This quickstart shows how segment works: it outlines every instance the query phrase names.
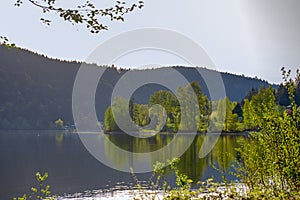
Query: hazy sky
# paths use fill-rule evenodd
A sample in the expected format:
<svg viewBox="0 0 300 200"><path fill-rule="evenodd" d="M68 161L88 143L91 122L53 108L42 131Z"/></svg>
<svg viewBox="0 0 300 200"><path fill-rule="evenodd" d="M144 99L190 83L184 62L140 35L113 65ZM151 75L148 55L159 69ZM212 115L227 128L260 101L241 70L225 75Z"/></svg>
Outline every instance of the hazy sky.
<svg viewBox="0 0 300 200"><path fill-rule="evenodd" d="M92 51L99 45L110 38L123 32L135 29L149 27L163 28L175 31L188 37L203 47L217 66L218 70L258 77L276 83L281 81L280 67L285 66L294 70L300 67L300 0L192 0L188 1L170 0L146 0L144 9L136 11L127 16L125 23L108 22L109 30L96 35L91 34L81 25L73 26L53 16L53 23L49 28L42 24L39 20L43 15L39 9L26 2L21 8L13 7L14 1L3 0L1 4L0 21L0 35L4 35L17 45L48 56L58 58L70 60L85 60ZM185 64L181 59L163 52L157 52L148 50L123 57L116 61L117 66L127 67L154 64L164 65ZM65 0L66 5L71 4L75 0ZM102 3L108 5L110 1Z"/></svg>

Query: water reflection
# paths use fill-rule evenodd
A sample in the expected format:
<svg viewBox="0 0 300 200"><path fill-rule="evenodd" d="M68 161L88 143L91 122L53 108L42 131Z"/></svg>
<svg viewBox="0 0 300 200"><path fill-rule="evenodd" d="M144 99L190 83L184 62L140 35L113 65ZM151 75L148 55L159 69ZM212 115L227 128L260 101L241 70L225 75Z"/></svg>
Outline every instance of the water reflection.
<svg viewBox="0 0 300 200"><path fill-rule="evenodd" d="M188 150L181 156L179 165L179 169L181 172L186 174L196 182L202 180L205 170L212 165L217 167L225 173L229 171L237 156L237 152L235 149L239 147L239 142L237 141L244 138L241 136L221 136L212 151L204 158L200 159L199 156L199 152L203 143L205 135L197 135ZM171 142L175 135L170 135L163 134L154 136L150 138L137 138L126 135L121 135L107 135L107 139L105 142L105 153L107 158L111 159L115 166L116 167L120 167L124 166L128 163L137 162L137 160L129 160L132 159L136 159L133 157L125 157L121 155L111 147L112 143L120 147L125 150L133 152L137 152L141 153L154 151L164 147L166 145ZM181 142L187 137L194 137L189 135L179 135L175 145L179 147L172 151L178 151L182 144ZM170 155L162 155L167 158Z"/></svg>
<svg viewBox="0 0 300 200"><path fill-rule="evenodd" d="M31 186L36 186L34 174L38 171L49 173L49 183L52 187L52 191L58 194L81 192L88 190L113 187L119 182L123 182L126 184L134 182L130 174L114 170L104 165L91 156L82 144L78 134L74 133L58 132L43 132L39 131L29 132L11 132L0 132L0 199L9 199L29 191ZM199 158L199 152L205 136L201 135L195 137L194 141L187 151L181 156L181 160L179 164L179 169L186 174L196 182L205 178L213 176L218 177L216 171L212 168L210 164L221 166L224 171L230 171L232 163L238 155L234 149L239 146L238 140L244 138L240 136L221 136L213 151L206 157L202 159ZM163 134L157 135L150 138L140 139L121 134L115 135L106 135L104 142L104 155L116 166L120 167L133 162L138 158L130 157L125 157L114 152L111 147L111 142L125 150L135 152L148 152L157 150L170 143L175 136ZM179 147L184 143L184 137L193 137L188 135L183 136L179 136L174 151L178 151ZM146 173L137 175L140 180L148 180L150 173ZM229 157L222 153L229 152ZM160 155L163 156L168 157L168 155ZM174 181L172 177L169 180Z"/></svg>

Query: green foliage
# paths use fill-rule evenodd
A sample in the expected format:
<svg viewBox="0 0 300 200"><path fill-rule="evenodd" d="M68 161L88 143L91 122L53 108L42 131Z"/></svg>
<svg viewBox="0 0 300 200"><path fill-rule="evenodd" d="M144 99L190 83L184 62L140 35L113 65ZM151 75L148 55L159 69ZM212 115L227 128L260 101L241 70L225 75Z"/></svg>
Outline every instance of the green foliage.
<svg viewBox="0 0 300 200"><path fill-rule="evenodd" d="M165 110L167 115L167 122L165 126L166 127L162 127L163 130L170 130L172 126L171 124L174 124L174 131L177 131L180 121L180 108L178 100L177 100L175 95L171 92L169 91L161 90L156 92L150 97L149 104L151 106L158 104L162 106Z"/></svg>
<svg viewBox="0 0 300 200"><path fill-rule="evenodd" d="M0 45L3 45L9 48L9 49L14 48L16 48L16 45L14 43L10 43L7 37L3 36L0 36Z"/></svg>
<svg viewBox="0 0 300 200"><path fill-rule="evenodd" d="M283 115L283 111L282 108L278 107L275 102L274 90L270 87L266 88L262 87L258 90L252 90L251 97L245 98L243 101L243 107L237 102L231 102L228 97L226 97L217 101L210 102L206 96L202 94L201 89L198 83L193 82L185 87L179 86L176 92L176 97L172 92L163 90L157 91L150 97L149 106L151 107L157 104L161 105L165 110L167 115L166 122L162 128L161 126L164 122L165 117L162 117L160 111L154 110L149 111L148 105L134 104L131 100L129 106L131 116L134 123L138 126L142 127L148 125L150 122L149 114L157 126L150 130L173 132L177 132L180 129L184 131L191 131L197 129L198 132L207 132L208 124L211 123L211 131L240 132L247 130L253 130L260 129L264 124L265 119L269 117L270 113L273 115ZM115 115L121 119L128 109L128 100L117 98L114 101ZM104 121L106 130L114 131L119 129L111 112L111 108L108 108L105 113L105 117ZM195 95L199 104L195 105L192 101L191 95ZM179 105L179 100L185 102L183 105ZM183 109L185 112L183 118L182 114ZM199 109L199 115L196 114L198 109Z"/></svg>
<svg viewBox="0 0 300 200"><path fill-rule="evenodd" d="M283 67L282 69L284 84L288 91L292 109L292 114L284 113L282 116L275 112L276 108L273 93L270 89L263 89L264 93L260 92L252 99L256 102L251 105L258 106L253 109L255 112L255 117L261 130L256 133L252 133L249 142L243 143L243 147L239 151L243 161L237 169L238 174L242 181L246 184L249 189L248 197L263 199L300 199L300 145L300 113L296 105L294 93L295 87L299 82L300 76L298 70L295 80L290 79L290 71L286 72Z"/></svg>
<svg viewBox="0 0 300 200"><path fill-rule="evenodd" d="M181 112L180 115L181 122L180 120L179 128L183 131L191 131L196 130L194 129L198 127L199 121L199 114L201 113L197 113L197 110L200 110L199 105L196 104L192 101L195 99L195 95L197 96L196 92L193 89L192 83L185 87L179 86L176 91L176 95L179 100L179 102L185 102L180 105Z"/></svg>
<svg viewBox="0 0 300 200"><path fill-rule="evenodd" d="M245 98L243 101L243 126L245 130L250 130L261 129L264 125L265 120L271 115L274 116L279 114L279 116L282 112L276 104L275 102L275 98L274 91L271 87L265 88L266 87L261 87L259 91L253 90L256 93L252 92L251 98Z"/></svg>
<svg viewBox="0 0 300 200"><path fill-rule="evenodd" d="M243 121L245 129L250 129L254 128L254 120L252 116L251 108L250 107L250 103L248 99L244 99L243 114Z"/></svg>
<svg viewBox="0 0 300 200"><path fill-rule="evenodd" d="M87 0L84 4L78 5L74 8L67 8L61 7L56 5L56 0L20 0L16 0L14 6L19 7L23 6L23 1L27 1L38 8L40 8L44 14L49 13L54 13L58 15L63 20L71 23L72 25L77 24L84 24L88 30L92 33L98 33L103 30L108 30L108 26L103 24L101 21L104 21L104 17L108 18L112 21L125 21L125 15L132 12L137 9L142 9L144 6L144 2L140 0L136 3L129 5L124 1L116 1L114 5L110 7L104 8L97 8L94 3L89 0ZM9 48L16 48L15 44L9 42L8 38L4 36L0 36L0 43ZM50 19L40 18L41 22L48 26L53 22Z"/></svg>
<svg viewBox="0 0 300 200"><path fill-rule="evenodd" d="M228 97L225 97L226 112L225 119L224 130L229 132L233 130L233 116L232 112L233 108L232 109L232 104L229 99Z"/></svg>
<svg viewBox="0 0 300 200"><path fill-rule="evenodd" d="M155 104L159 104L165 108L167 115L167 123L165 129L169 131L177 132L179 128L185 131L194 130L195 128L199 131L205 132L208 125L208 116L210 112L210 105L207 97L204 95L202 93L200 85L194 81L185 87L179 86L176 91L176 96L169 91L162 91L155 92L153 96L151 96L149 104L150 106ZM195 94L199 105L196 105L192 102L194 98L190 98ZM186 103L182 105L179 104L179 100ZM182 111L185 110L184 117L182 117ZM199 112L195 112L198 110L199 108Z"/></svg>
<svg viewBox="0 0 300 200"><path fill-rule="evenodd" d="M61 7L56 4L56 0L45 0L41 1L31 0L26 0L31 4L41 9L43 13L54 13L56 14L65 21L69 22L72 24L84 24L88 30L89 29L91 33L98 33L102 30L108 30L107 26L100 22L100 18L102 20L106 17L113 21L123 21L125 20L124 16L129 13L137 9L140 9L144 7L144 1L139 1L130 5L129 5L124 1L116 1L115 5L107 8L97 8L93 2L89 0L82 4L78 5L74 8L67 8ZM43 18L39 19L46 25L51 25L51 20ZM20 7L23 3L24 0L17 0L14 6Z"/></svg>
<svg viewBox="0 0 300 200"><path fill-rule="evenodd" d="M148 109L148 105L138 104L134 104L133 109L134 109L133 114L133 119L136 125L137 124L139 126L146 126L150 121Z"/></svg>
<svg viewBox="0 0 300 200"><path fill-rule="evenodd" d="M299 85L300 75L298 70L295 80L290 79L290 71L287 72L282 68L284 84L287 89L291 106L292 113L285 112L283 113L278 112L278 107L275 103L274 91L270 88L261 88L257 94L253 95L251 100L245 99L243 108L244 118L244 122L247 127L256 126L259 128L259 132L253 132L248 140L242 142L242 147L237 149L240 156L238 160L238 166L234 168L238 171L235 175L240 178L242 185L237 185L233 183L228 184L227 180L224 178L224 186L214 182L212 178L203 182L199 182L200 186L199 191L191 190L190 188L192 181L187 175L181 173L178 169L178 158L168 163L169 167L163 167L167 164L156 163L155 173L162 177L168 173L168 168L175 171L177 188L171 189L166 182L163 185L166 189L162 199L261 199L300 199L300 112L295 100L296 93L295 88ZM227 160L220 160L219 163L223 163L222 166L228 168ZM231 115L226 114L228 123ZM238 115L232 115L232 120ZM228 100L226 105L229 105Z"/></svg>
<svg viewBox="0 0 300 200"><path fill-rule="evenodd" d="M129 114L134 111L133 110L132 101L125 99L124 98L120 96L116 96L113 101L113 103L111 107L111 110L113 118L117 123L118 120L118 124L120 127L126 127L126 130L133 130L136 128L132 122L131 124L131 119L127 119L126 116L128 116L128 112ZM116 128L118 128L117 126Z"/></svg>
<svg viewBox="0 0 300 200"><path fill-rule="evenodd" d="M197 192L192 190L191 187L192 180L188 178L185 174L180 173L178 169L178 164L180 160L179 158L174 158L173 160L169 160L165 163L157 162L154 166L154 173L151 177L148 185L142 187L136 177L132 170L132 174L136 184L136 186L139 190L139 196L135 196L134 199L159 199L158 192L160 185L162 185L162 189L163 193L162 195L164 200L179 199L188 200L192 198L197 196ZM175 172L177 188L171 189L171 187L165 179L166 175L171 172ZM157 177L155 181L152 180L153 177Z"/></svg>
<svg viewBox="0 0 300 200"><path fill-rule="evenodd" d="M213 128L214 129L210 131L221 131L230 132L241 131L239 124L239 116L238 114L234 112L234 109L238 107L240 103L235 102L231 102L228 97L223 98L225 99L221 99L216 102L213 102L215 108L211 110L214 110L211 116Z"/></svg>
<svg viewBox="0 0 300 200"><path fill-rule="evenodd" d="M62 119L60 118L59 118L54 122L55 128L59 129L63 129L64 127L64 123Z"/></svg>
<svg viewBox="0 0 300 200"><path fill-rule="evenodd" d="M105 112L104 122L105 128L106 131L119 130L119 129L114 119L111 109L111 107L108 107L106 111Z"/></svg>
<svg viewBox="0 0 300 200"><path fill-rule="evenodd" d="M266 119L270 117L271 116L275 116L277 111L277 107L275 102L275 98L273 89L271 87L265 88L266 87L261 87L257 94L253 96L251 101L250 103L250 107L253 118L255 125L259 128L263 128L261 127L265 126Z"/></svg>
<svg viewBox="0 0 300 200"><path fill-rule="evenodd" d="M164 107L168 115L168 117L172 118L172 108L179 106L179 103L175 96L172 92L164 90L161 90L156 92L150 97L149 104L151 106L157 104L159 104Z"/></svg>
<svg viewBox="0 0 300 200"><path fill-rule="evenodd" d="M215 110L214 108L215 112L213 113L214 115L214 126L216 127L214 127L216 131L220 131L223 130L223 125L226 115L226 109L227 111L226 103L224 99L220 99L216 102L217 106Z"/></svg>
<svg viewBox="0 0 300 200"><path fill-rule="evenodd" d="M56 199L56 195L52 195L50 190L50 186L49 185L45 185L45 181L46 181L48 177L48 173L46 171L43 176L42 174L41 176L40 172L37 172L36 174L36 178L38 182L38 186L36 187L31 187L31 194L29 195L25 194L21 197L14 198L14 200L28 200L26 199L33 200L52 200Z"/></svg>
<svg viewBox="0 0 300 200"><path fill-rule="evenodd" d="M133 193L135 200L146 199L180 200L201 199L205 199L209 200L214 199L244 199L243 192L240 191L235 184L226 184L226 185L216 182L215 182L213 178L209 178L204 181L200 181L196 184L199 186L199 189L192 189L191 185L194 181L184 174L179 171L178 167L180 160L179 158L175 158L164 163L158 162L154 165L154 174L150 178L148 185L142 186L133 172L132 173L134 180L139 191L138 195ZM171 174L169 173L174 173L176 177L176 183L177 187L173 188L168 183L165 178L167 174ZM151 181L153 177L157 177L155 181ZM162 188L159 188L161 184Z"/></svg>
<svg viewBox="0 0 300 200"><path fill-rule="evenodd" d="M149 100L149 105L135 104L131 101L129 101L129 112L134 123L138 126L142 127L148 125L150 122L150 117L155 123L157 125L150 130L174 132L177 132L179 128L185 131L190 131L196 129L199 131L204 132L207 130L210 111L210 104L207 97L201 93L201 88L198 83L193 82L185 87L178 87L175 96L172 92L161 90L154 93ZM104 119L105 127L107 131L112 131L119 130L116 124L116 116L122 122L124 121L126 112L128 112L128 100L124 99L120 97L116 97L113 102L114 113L115 117L112 113L111 107L107 108ZM164 108L166 112L166 122L163 128L162 126L165 118L162 114L160 110L154 107L158 104ZM198 105L193 102L191 97L195 94L198 101ZM185 104L180 106L176 96ZM182 116L181 110L185 110L185 114L183 118ZM199 113L197 111L199 107Z"/></svg>

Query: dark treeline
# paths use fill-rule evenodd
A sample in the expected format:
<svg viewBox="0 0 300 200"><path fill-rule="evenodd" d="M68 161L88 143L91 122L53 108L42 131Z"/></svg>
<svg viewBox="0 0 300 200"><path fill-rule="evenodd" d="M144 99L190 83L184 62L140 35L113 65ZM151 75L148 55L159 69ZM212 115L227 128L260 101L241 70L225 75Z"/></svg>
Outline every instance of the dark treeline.
<svg viewBox="0 0 300 200"><path fill-rule="evenodd" d="M82 63L56 60L21 49L10 49L0 45L0 129L51 129L63 126L74 124L72 113L72 91L74 82L78 69ZM116 82L128 71L120 68L103 66L106 70L98 85L96 96L96 109L99 121L104 122L104 114L111 102L111 95ZM221 73L228 98L232 101L241 102L251 88L260 88L260 86L268 86L268 82L257 79L225 73ZM133 98L137 104L149 104L149 99L155 92L167 89L162 86L155 84L148 84L140 88L134 93ZM178 66L173 68L183 75L190 82L196 81L201 87L201 91L206 97L208 94L207 88L203 80L195 68ZM276 99L282 103L285 97L279 95ZM198 68L203 72L208 70L212 73L218 73L213 71L203 68ZM164 68L158 69L148 69L143 71L157 70L163 72ZM170 114L169 117L173 124L174 116ZM92 67L100 67L95 65L89 65ZM137 76L141 72L136 70ZM137 107L134 109L142 109ZM142 124L146 122L138 122ZM278 87L274 84L273 87ZM135 119L140 121L142 119Z"/></svg>

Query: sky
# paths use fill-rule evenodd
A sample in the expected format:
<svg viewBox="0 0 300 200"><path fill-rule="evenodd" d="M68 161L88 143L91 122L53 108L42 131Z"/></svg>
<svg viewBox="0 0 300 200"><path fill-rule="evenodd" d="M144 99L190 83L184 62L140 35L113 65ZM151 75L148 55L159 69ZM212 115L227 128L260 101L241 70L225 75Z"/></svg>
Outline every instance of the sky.
<svg viewBox="0 0 300 200"><path fill-rule="evenodd" d="M125 23L104 21L109 27L109 31L104 31L97 34L92 34L82 25L72 25L51 14L47 16L54 22L48 27L41 23L39 19L46 16L40 10L24 0L24 5L19 8L13 6L15 0L7 1L1 1L0 14L0 34L8 37L10 41L23 48L54 58L83 61L100 45L111 38L122 33L132 30L151 27L175 31L191 39L203 48L216 65L217 70L259 78L275 83L281 82L281 75L280 70L283 66L294 71L299 68L300 60L300 7L300 1L296 0L192 0L187 1L171 0L145 0L145 7L130 14L125 17ZM146 49L122 56L114 63L121 67L129 67L177 65L189 65L185 61L177 56L165 52ZM63 6L69 6L81 1L65 0ZM110 1L103 1L97 6L105 6L112 5ZM131 0L126 2L135 2Z"/></svg>

